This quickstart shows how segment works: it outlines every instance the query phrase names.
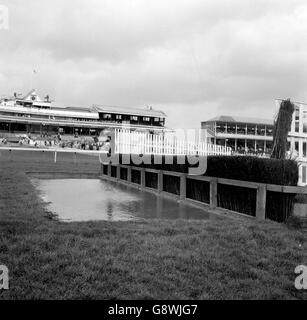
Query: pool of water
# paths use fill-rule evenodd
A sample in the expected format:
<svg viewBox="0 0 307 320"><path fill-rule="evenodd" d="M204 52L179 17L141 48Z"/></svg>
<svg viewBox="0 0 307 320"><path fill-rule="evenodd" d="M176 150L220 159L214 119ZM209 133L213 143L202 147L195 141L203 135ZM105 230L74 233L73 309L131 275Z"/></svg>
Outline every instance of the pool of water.
<svg viewBox="0 0 307 320"><path fill-rule="evenodd" d="M45 179L33 178L31 181L39 191L39 193L45 202L48 209L58 215L59 219L66 221L83 221L98 220L121 221L139 219L153 219L157 218L162 219L208 219L210 214L201 209L191 205L183 204L175 200L161 197L146 191L140 191L132 187L109 181L98 179Z"/></svg>

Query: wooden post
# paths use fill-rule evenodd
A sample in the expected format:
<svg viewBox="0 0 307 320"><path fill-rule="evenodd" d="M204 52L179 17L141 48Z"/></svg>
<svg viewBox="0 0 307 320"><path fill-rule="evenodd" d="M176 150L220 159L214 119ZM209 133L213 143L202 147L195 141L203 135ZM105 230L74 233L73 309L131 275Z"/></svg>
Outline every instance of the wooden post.
<svg viewBox="0 0 307 320"><path fill-rule="evenodd" d="M185 200L186 198L186 185L187 183L186 174L182 174L180 177L180 200Z"/></svg>
<svg viewBox="0 0 307 320"><path fill-rule="evenodd" d="M158 172L158 189L157 189L159 193L163 191L163 172L164 171L160 170Z"/></svg>
<svg viewBox="0 0 307 320"><path fill-rule="evenodd" d="M127 170L127 181L130 182L131 182L131 172L132 170L130 166L129 166Z"/></svg>
<svg viewBox="0 0 307 320"><path fill-rule="evenodd" d="M261 219L265 219L266 203L266 186L259 186L257 190L257 194L256 213L256 218Z"/></svg>
<svg viewBox="0 0 307 320"><path fill-rule="evenodd" d="M210 208L214 209L215 208L217 207L217 179L212 179L210 182Z"/></svg>
<svg viewBox="0 0 307 320"><path fill-rule="evenodd" d="M55 150L54 157L54 163L58 162L57 161L57 152Z"/></svg>
<svg viewBox="0 0 307 320"><path fill-rule="evenodd" d="M145 168L141 168L141 189L144 189L145 187Z"/></svg>
<svg viewBox="0 0 307 320"><path fill-rule="evenodd" d="M117 180L120 180L120 165L117 166L117 171L116 176Z"/></svg>

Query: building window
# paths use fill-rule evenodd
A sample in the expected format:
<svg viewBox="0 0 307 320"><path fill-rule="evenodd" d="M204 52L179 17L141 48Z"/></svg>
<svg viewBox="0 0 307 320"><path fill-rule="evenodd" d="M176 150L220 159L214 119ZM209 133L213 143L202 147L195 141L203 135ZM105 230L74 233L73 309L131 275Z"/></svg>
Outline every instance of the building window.
<svg viewBox="0 0 307 320"><path fill-rule="evenodd" d="M271 127L266 127L266 135L269 136L273 136L273 128Z"/></svg>
<svg viewBox="0 0 307 320"><path fill-rule="evenodd" d="M255 135L256 131L256 129L255 125L247 125L247 134L250 135Z"/></svg>
<svg viewBox="0 0 307 320"><path fill-rule="evenodd" d="M150 118L148 117L143 117L143 121L148 122L150 121Z"/></svg>
<svg viewBox="0 0 307 320"><path fill-rule="evenodd" d="M295 141L295 150L298 154L299 150L299 142L297 141Z"/></svg>
<svg viewBox="0 0 307 320"><path fill-rule="evenodd" d="M245 136L246 132L246 125L240 124L239 124L237 126L237 134L242 134L240 135L244 134Z"/></svg>
<svg viewBox="0 0 307 320"><path fill-rule="evenodd" d="M224 123L217 123L216 126L216 132L219 133L226 133L226 124Z"/></svg>
<svg viewBox="0 0 307 320"><path fill-rule="evenodd" d="M138 121L138 117L136 116L132 116L129 118L133 121Z"/></svg>
<svg viewBox="0 0 307 320"><path fill-rule="evenodd" d="M265 134L265 126L261 125L257 125L257 135L264 136Z"/></svg>
<svg viewBox="0 0 307 320"><path fill-rule="evenodd" d="M103 119L111 119L111 114L103 114Z"/></svg>
<svg viewBox="0 0 307 320"><path fill-rule="evenodd" d="M122 120L122 115L116 115L116 120Z"/></svg>
<svg viewBox="0 0 307 320"><path fill-rule="evenodd" d="M304 123L303 124L303 133L307 133L307 122L306 122Z"/></svg>
<svg viewBox="0 0 307 320"><path fill-rule="evenodd" d="M307 167L306 166L302 166L302 182L305 184L307 181Z"/></svg>
<svg viewBox="0 0 307 320"><path fill-rule="evenodd" d="M303 157L307 157L307 142L303 142Z"/></svg>

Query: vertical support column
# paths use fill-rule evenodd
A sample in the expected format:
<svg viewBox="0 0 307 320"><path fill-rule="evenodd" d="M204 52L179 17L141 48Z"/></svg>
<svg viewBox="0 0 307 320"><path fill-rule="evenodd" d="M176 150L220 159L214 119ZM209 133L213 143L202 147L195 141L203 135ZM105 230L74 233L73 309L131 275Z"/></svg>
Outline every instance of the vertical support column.
<svg viewBox="0 0 307 320"><path fill-rule="evenodd" d="M266 187L264 184L263 186L259 186L257 189L257 193L256 214L256 218L261 219L265 219L266 203Z"/></svg>
<svg viewBox="0 0 307 320"><path fill-rule="evenodd" d="M160 194L163 190L163 172L164 171L160 170L158 172L158 191Z"/></svg>
<svg viewBox="0 0 307 320"><path fill-rule="evenodd" d="M77 156L76 151L73 155L74 164L76 165L77 163Z"/></svg>
<svg viewBox="0 0 307 320"><path fill-rule="evenodd" d="M164 171L160 170L158 172L158 191L159 193L163 191L163 172Z"/></svg>
<svg viewBox="0 0 307 320"><path fill-rule="evenodd" d="M54 157L54 163L58 162L57 161L57 152L55 150Z"/></svg>
<svg viewBox="0 0 307 320"><path fill-rule="evenodd" d="M129 166L127 170L127 181L130 182L131 182L131 172L132 170L130 166Z"/></svg>
<svg viewBox="0 0 307 320"><path fill-rule="evenodd" d="M302 158L303 156L303 139L299 139L299 157Z"/></svg>
<svg viewBox="0 0 307 320"><path fill-rule="evenodd" d="M217 179L212 179L210 182L210 208L213 209L217 207Z"/></svg>
<svg viewBox="0 0 307 320"><path fill-rule="evenodd" d="M111 163L109 163L108 166L108 176L111 177Z"/></svg>
<svg viewBox="0 0 307 320"><path fill-rule="evenodd" d="M117 180L120 180L120 168L121 168L119 164L117 166L117 171L116 176Z"/></svg>
<svg viewBox="0 0 307 320"><path fill-rule="evenodd" d="M299 105L299 133L302 134L303 132L303 118L304 114L303 113L303 109L301 105Z"/></svg>
<svg viewBox="0 0 307 320"><path fill-rule="evenodd" d="M187 184L186 178L186 174L182 174L180 177L180 200L185 200L186 198L186 182Z"/></svg>
<svg viewBox="0 0 307 320"><path fill-rule="evenodd" d="M142 190L145 189L145 168L141 168L141 188Z"/></svg>

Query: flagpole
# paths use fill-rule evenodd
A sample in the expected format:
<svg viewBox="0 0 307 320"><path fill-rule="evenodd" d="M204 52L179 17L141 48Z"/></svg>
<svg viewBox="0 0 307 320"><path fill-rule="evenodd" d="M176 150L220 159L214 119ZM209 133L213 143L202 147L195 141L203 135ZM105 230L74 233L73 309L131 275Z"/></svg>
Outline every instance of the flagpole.
<svg viewBox="0 0 307 320"><path fill-rule="evenodd" d="M33 87L34 74L36 74L37 73L35 69L32 69L31 76L31 89L29 90L31 90L35 89Z"/></svg>

